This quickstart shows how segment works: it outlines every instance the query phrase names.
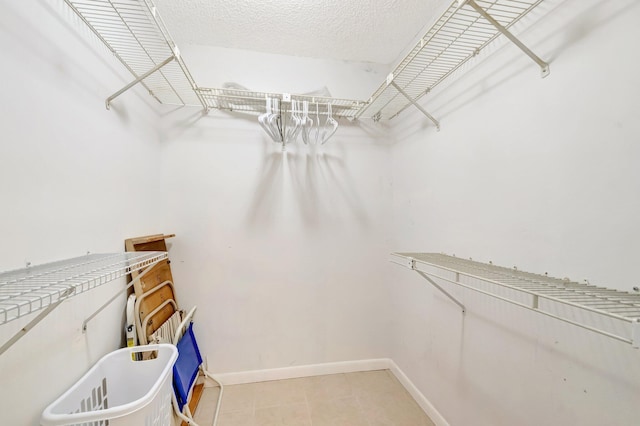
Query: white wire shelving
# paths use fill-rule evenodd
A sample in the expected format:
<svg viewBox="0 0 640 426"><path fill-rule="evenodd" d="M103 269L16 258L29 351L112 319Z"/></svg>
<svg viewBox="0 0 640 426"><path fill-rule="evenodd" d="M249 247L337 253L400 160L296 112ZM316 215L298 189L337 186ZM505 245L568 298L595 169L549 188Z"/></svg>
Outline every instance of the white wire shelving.
<svg viewBox="0 0 640 426"><path fill-rule="evenodd" d="M70 297L87 291L128 274L145 268L167 257L167 252L128 252L111 254L91 254L71 259L0 273L0 325L41 310L64 300Z"/></svg>
<svg viewBox="0 0 640 426"><path fill-rule="evenodd" d="M181 57L178 47L171 37L152 0L63 0L134 76L134 80L108 98L106 104L108 108L112 100L136 84L141 83L155 99L164 104L200 106L205 110L218 109L257 114L265 111L266 98L280 99L285 107L287 98L325 106L320 114L327 115L327 104L331 104L335 116L354 120L360 118L391 119L413 104L439 128L439 122L418 103L419 99L457 70L502 33L541 67L543 77L549 74L549 66L509 32L509 28L544 0L456 0L450 6L367 101L229 89L205 88L198 87Z"/></svg>
<svg viewBox="0 0 640 426"><path fill-rule="evenodd" d="M327 115L327 105L331 103L333 116L353 119L366 103L362 101L321 96L279 93L260 92L236 89L196 88L197 93L204 99L207 108L211 108L249 113L257 115L266 111L266 99L279 99L283 112L290 112L291 100L309 102L309 115L315 115L317 106L320 115Z"/></svg>
<svg viewBox="0 0 640 426"><path fill-rule="evenodd" d="M462 308L463 314L467 308L446 290L442 283L450 283L539 313L612 338L630 344L636 348L640 347L640 294L629 293L588 284L575 282L498 266L436 253L392 253L390 261L415 271Z"/></svg>
<svg viewBox="0 0 640 426"><path fill-rule="evenodd" d="M196 85L180 54L178 47L171 37L154 4L149 0L64 0L66 3L126 68L135 77L133 81L107 99L106 104L108 109L112 100L139 82L148 90L149 94L162 104L205 106L203 101L195 90Z"/></svg>
<svg viewBox="0 0 640 426"><path fill-rule="evenodd" d="M544 0L455 0L413 48L375 92L356 117L371 118L375 120L394 118L411 105L415 106L439 128L439 122L416 102L481 51L485 47L501 34L506 36L541 67L543 77L549 74L548 64L542 61L507 30Z"/></svg>
<svg viewBox="0 0 640 426"><path fill-rule="evenodd" d="M206 88L198 87L182 58L175 42L171 37L156 7L151 0L63 0L120 61L134 77L133 81L108 98L106 102L107 109L115 98L138 83L143 85L152 97L162 104L198 106L207 110L218 109L258 114L265 111L266 98L285 100L288 96L292 100L307 101L311 104L318 104L321 116L327 114L327 104L331 104L336 117L354 118L357 112L364 106L365 102L361 101L318 96L296 95L230 89Z"/></svg>

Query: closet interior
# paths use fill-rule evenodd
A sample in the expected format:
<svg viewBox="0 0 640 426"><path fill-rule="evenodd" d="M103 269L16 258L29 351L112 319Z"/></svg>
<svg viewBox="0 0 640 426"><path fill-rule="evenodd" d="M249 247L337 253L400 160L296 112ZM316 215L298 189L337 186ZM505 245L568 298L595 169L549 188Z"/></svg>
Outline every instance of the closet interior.
<svg viewBox="0 0 640 426"><path fill-rule="evenodd" d="M639 211L635 112L639 106L630 72L640 59L629 46L639 32L632 24L640 9L633 0L434 0L419 32L391 64L372 64L320 57L337 70L328 78L343 78L338 65L358 69L346 85L375 77L380 81L366 99L331 97L330 91L280 92L256 85L255 91L234 82L211 88L197 82L225 46L178 45L161 4L150 0L29 0L29 5L5 5L0 30L9 57L3 80L14 81L23 68L33 87L7 87L7 100L17 100L3 124L14 148L4 147L6 198L17 212L7 212L4 229L9 238L28 235L18 248L29 260L15 270L20 254L5 250L8 272L0 272L0 366L7 374L0 398L18 409L0 406L0 424L126 423L135 409L105 417L63 417L125 406L131 401L107 403L107 380L90 386L73 409L65 399L84 372L121 346L153 345L147 350L124 355L134 363L171 358L167 344L179 349L155 385L146 420L167 424L259 425L266 412L276 425L400 424L449 426L517 424L628 424L640 414L635 402L640 394L640 291L633 272L640 230L631 220ZM43 92L66 97L48 116L41 101L32 115L44 125L35 127L18 101ZM9 390L22 382L21 371L31 387L35 376L57 385L35 388L32 406ZM88 243L93 228L105 252L55 260ZM28 232L38 211L57 196L61 210ZM54 232L62 247L34 242L55 219L65 224ZM392 390L366 390L367 373L380 370ZM415 4L381 1L379 15ZM200 50L215 53L190 69L191 55ZM302 60L260 51L287 66ZM296 14L304 5L278 1L276 6ZM59 117L74 114L74 126L65 126ZM246 5L223 2L224 13ZM407 421L390 401L412 413ZM282 381L278 390L257 384ZM177 230L175 234L150 234L164 228ZM143 96L123 97L129 90Z"/></svg>

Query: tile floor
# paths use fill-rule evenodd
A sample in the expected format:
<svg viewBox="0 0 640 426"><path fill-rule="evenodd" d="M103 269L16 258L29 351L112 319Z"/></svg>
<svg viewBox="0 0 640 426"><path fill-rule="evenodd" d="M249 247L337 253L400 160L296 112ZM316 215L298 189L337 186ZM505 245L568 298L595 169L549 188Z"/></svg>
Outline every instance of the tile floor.
<svg viewBox="0 0 640 426"><path fill-rule="evenodd" d="M304 378L226 386L219 415L218 426L434 426L433 422L428 418L409 394L388 369L376 371L319 376ZM217 388L206 388L194 418L201 425L210 425L218 395Z"/></svg>

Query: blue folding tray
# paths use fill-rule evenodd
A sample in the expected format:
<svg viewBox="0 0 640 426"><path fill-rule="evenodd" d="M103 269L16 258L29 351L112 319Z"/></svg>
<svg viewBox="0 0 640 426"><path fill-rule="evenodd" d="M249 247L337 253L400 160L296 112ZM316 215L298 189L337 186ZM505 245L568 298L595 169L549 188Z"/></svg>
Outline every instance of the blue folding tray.
<svg viewBox="0 0 640 426"><path fill-rule="evenodd" d="M197 344L193 330L193 323L191 323L177 345L178 353L178 357L173 368L173 383L177 401L181 412L188 399L189 393L198 375L200 367L203 361Z"/></svg>

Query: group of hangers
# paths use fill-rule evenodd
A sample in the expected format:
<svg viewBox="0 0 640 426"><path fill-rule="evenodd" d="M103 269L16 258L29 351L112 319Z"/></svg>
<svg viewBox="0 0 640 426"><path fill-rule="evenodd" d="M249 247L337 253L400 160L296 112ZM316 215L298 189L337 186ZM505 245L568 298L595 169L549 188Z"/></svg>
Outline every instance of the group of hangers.
<svg viewBox="0 0 640 426"><path fill-rule="evenodd" d="M258 117L258 121L261 126L274 142L282 144L284 149L286 145L295 142L299 135L305 144L324 144L337 132L338 122L333 118L331 103L327 103L327 120L321 120L319 103L315 102L315 119L309 115L309 101L291 100L289 110L281 108L281 99L266 97L266 112Z"/></svg>

